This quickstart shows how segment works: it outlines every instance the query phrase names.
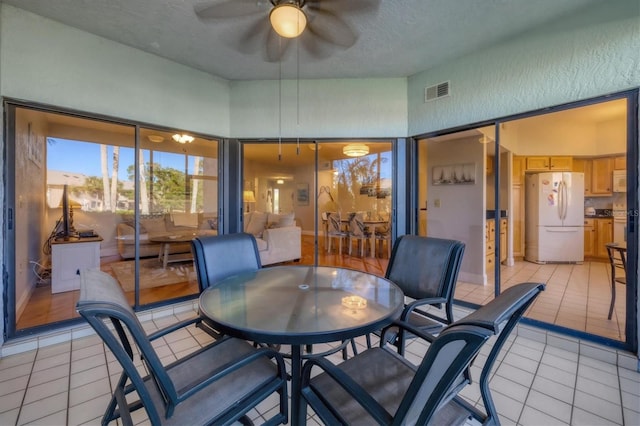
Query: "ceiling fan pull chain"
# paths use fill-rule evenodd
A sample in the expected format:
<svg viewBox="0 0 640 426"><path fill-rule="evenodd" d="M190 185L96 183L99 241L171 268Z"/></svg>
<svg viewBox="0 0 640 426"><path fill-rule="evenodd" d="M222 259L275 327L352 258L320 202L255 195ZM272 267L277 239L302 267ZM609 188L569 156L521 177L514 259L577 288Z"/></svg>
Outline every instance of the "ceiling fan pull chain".
<svg viewBox="0 0 640 426"><path fill-rule="evenodd" d="M278 38L279 50L279 57L280 55L279 64L279 95L278 99L279 103L279 129L278 134L279 132L278 143L278 161L281 161L282 157L282 152L281 148L282 142L282 56L282 38L280 37Z"/></svg>
<svg viewBox="0 0 640 426"><path fill-rule="evenodd" d="M296 123L297 127L296 131L297 135L297 155L300 156L300 121L299 117L300 113L300 76L299 70L300 66L299 55L299 46L300 42L299 39L296 39Z"/></svg>

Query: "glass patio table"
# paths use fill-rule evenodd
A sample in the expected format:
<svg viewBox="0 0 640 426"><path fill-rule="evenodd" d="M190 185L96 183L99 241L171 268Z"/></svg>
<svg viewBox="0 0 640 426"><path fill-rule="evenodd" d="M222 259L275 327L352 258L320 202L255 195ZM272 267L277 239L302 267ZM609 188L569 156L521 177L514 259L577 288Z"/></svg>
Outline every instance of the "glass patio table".
<svg viewBox="0 0 640 426"><path fill-rule="evenodd" d="M346 340L378 330L389 324L400 315L404 302L404 295L401 289L387 279L356 270L330 267L298 266L278 266L236 275L223 280L204 291L199 298L199 314L206 317L223 333L266 344L291 344L292 424L304 424L305 419L300 419L300 377L302 362L302 347L306 345Z"/></svg>

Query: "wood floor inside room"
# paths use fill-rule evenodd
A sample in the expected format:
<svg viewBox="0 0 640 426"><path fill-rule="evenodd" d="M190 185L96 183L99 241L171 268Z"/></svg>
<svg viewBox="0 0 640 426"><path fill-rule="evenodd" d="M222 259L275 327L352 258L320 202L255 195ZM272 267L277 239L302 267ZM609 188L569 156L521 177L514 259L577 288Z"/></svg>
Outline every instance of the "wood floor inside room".
<svg viewBox="0 0 640 426"><path fill-rule="evenodd" d="M532 281L547 283L547 287L529 310L526 316L542 321L616 340L624 340L625 316L625 286L618 287L618 296L612 319L607 319L611 291L608 263L596 262L585 262L581 265L540 265L521 261L512 266L502 266L501 272L504 289L519 282ZM17 323L17 331L76 318L75 306L80 291L74 291L52 294L50 285L38 285L33 293ZM369 251L364 257L335 252L327 253L322 239L319 240L318 264L322 266L336 266L360 270L384 277L388 263L387 250L383 247L374 258ZM192 280L163 286L140 290L140 303L144 305L196 294L198 290L197 282ZM456 288L455 299L478 304L484 304L493 298L493 285L482 286L459 281ZM284 264L313 264L315 252L313 236L304 235L302 241L302 258L297 262L288 262ZM121 261L117 258L102 258L101 270L111 272L110 263ZM134 292L126 292L127 296L133 305ZM184 265L192 268L192 264L186 263Z"/></svg>

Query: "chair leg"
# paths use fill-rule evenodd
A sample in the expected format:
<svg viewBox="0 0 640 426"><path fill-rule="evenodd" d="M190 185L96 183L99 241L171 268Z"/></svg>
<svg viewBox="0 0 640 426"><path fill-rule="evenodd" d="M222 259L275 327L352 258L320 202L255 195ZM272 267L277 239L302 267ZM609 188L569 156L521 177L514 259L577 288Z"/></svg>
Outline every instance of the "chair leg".
<svg viewBox="0 0 640 426"><path fill-rule="evenodd" d="M611 301L608 316L608 320L611 320L615 304L616 296L616 288L615 275L614 277L613 275L611 285L612 283L611 292Z"/></svg>

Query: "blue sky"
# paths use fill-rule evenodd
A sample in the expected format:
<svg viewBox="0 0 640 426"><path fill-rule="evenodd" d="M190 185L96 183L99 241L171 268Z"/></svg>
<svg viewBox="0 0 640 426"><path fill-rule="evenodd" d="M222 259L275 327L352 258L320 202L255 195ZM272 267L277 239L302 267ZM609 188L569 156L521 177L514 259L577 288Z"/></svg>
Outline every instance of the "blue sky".
<svg viewBox="0 0 640 426"><path fill-rule="evenodd" d="M66 171L83 174L89 176L101 176L100 144L76 141L57 138L48 138L47 155L47 168L53 170ZM184 170L184 155L154 151L154 162L160 163L164 166ZM128 166L134 164L134 149L121 147L118 177L119 181L129 181L127 170ZM113 146L107 145L107 152L109 175L111 172ZM149 159L148 152L145 152L145 162ZM192 168L192 161L188 166Z"/></svg>

